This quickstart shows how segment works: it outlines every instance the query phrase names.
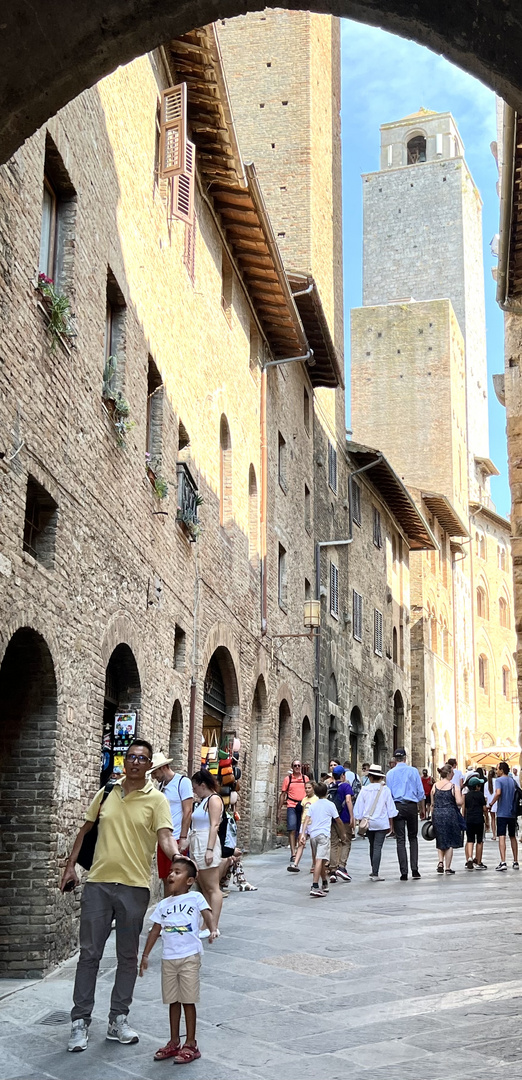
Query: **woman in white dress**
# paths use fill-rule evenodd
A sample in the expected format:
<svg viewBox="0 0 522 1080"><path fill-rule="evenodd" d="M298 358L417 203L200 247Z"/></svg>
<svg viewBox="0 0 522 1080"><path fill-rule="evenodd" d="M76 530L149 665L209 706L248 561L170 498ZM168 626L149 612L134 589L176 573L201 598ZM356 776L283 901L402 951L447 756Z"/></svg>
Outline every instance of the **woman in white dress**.
<svg viewBox="0 0 522 1080"><path fill-rule="evenodd" d="M208 770L202 768L192 776L192 784L195 797L199 800L192 813L189 847L190 856L198 868L197 884L211 908L217 927L222 907L223 897L220 887L220 867L222 856L222 847L218 832L223 816L223 801L217 791L217 782Z"/></svg>
<svg viewBox="0 0 522 1080"><path fill-rule="evenodd" d="M370 881L380 881L384 880L379 874L383 846L385 838L388 832L394 833L393 820L398 815L398 811L393 800L390 790L386 785L383 770L379 765L371 764L367 774L370 781L368 785L362 787L354 806L353 813L356 821L368 820L368 835L370 847L370 858L371 866Z"/></svg>
<svg viewBox="0 0 522 1080"><path fill-rule="evenodd" d="M497 837L496 826L496 812L497 806L491 806L491 803L495 796L496 784L496 773L494 769L489 769L488 778L484 787L484 794L486 799L487 809L491 823L492 839L495 842Z"/></svg>

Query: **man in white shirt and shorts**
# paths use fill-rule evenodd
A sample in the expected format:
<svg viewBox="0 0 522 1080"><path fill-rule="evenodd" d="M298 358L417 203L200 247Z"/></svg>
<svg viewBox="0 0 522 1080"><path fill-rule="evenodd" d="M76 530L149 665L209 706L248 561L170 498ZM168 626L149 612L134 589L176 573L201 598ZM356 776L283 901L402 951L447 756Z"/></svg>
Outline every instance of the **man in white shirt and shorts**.
<svg viewBox="0 0 522 1080"><path fill-rule="evenodd" d="M167 798L170 806L173 825L173 836L177 839L180 852L184 854L188 849L188 836L193 808L194 796L191 780L180 772L175 772L170 768L173 758L166 758L162 751L153 755L152 765L148 774L151 779L159 782L160 788ZM164 896L168 896L168 885L167 880L172 865L158 845L157 856L158 874L163 883Z"/></svg>

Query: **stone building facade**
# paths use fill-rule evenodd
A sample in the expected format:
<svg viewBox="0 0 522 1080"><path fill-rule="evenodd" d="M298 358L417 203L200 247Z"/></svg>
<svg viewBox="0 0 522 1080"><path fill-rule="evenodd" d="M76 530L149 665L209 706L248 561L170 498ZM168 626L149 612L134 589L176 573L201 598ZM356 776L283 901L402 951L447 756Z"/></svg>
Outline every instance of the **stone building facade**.
<svg viewBox="0 0 522 1080"><path fill-rule="evenodd" d="M451 115L422 112L381 128L381 171L363 176L364 212L364 306L352 312L352 421L355 435L382 447L430 523L440 551L411 557L412 715L414 763L435 766L452 753L463 759L490 744L515 742L512 601L508 521L497 515L489 492L489 478L496 470L488 455L486 357L479 197L464 160L461 140ZM385 230L385 257L379 261L376 248ZM403 420L400 426L389 422L397 413Z"/></svg>

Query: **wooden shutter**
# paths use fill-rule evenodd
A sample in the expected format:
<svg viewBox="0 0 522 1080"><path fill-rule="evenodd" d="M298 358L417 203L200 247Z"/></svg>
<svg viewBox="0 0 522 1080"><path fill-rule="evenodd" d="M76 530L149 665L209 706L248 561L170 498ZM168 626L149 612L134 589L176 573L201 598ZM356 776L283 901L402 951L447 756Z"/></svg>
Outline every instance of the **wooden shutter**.
<svg viewBox="0 0 522 1080"><path fill-rule="evenodd" d="M182 174L186 168L186 116L187 104L186 83L182 83L162 91L161 101L159 166L159 179L164 179Z"/></svg>
<svg viewBox="0 0 522 1080"><path fill-rule="evenodd" d="M194 217L195 158L195 145L187 139L186 144L186 157L185 170L179 175L173 176L172 190L171 216L180 219L189 225L193 225Z"/></svg>
<svg viewBox="0 0 522 1080"><path fill-rule="evenodd" d="M339 608L338 599L338 566L332 562L330 564L330 611L333 616L338 617Z"/></svg>
<svg viewBox="0 0 522 1080"><path fill-rule="evenodd" d="M383 654L383 614L378 610L374 608L374 650L377 655L382 656Z"/></svg>
<svg viewBox="0 0 522 1080"><path fill-rule="evenodd" d="M358 640L362 640L362 595L353 590L353 613L352 617L353 623L353 636Z"/></svg>

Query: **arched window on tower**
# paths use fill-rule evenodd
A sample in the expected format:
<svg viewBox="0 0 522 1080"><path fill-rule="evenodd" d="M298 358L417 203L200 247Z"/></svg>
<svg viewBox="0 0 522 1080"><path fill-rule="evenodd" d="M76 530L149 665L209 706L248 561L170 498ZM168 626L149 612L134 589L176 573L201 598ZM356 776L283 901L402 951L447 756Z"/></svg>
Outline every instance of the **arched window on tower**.
<svg viewBox="0 0 522 1080"><path fill-rule="evenodd" d="M502 627L509 628L510 624L510 616L509 607L508 603L504 597L499 597L499 622Z"/></svg>
<svg viewBox="0 0 522 1080"><path fill-rule="evenodd" d="M230 433L228 422L224 414L222 414L220 424L220 492L220 525L226 527L231 523L232 515L232 451Z"/></svg>
<svg viewBox="0 0 522 1080"><path fill-rule="evenodd" d="M502 688L503 696L508 700L510 696L510 671L507 666L503 666L502 671Z"/></svg>
<svg viewBox="0 0 522 1080"><path fill-rule="evenodd" d="M478 586L476 595L477 597L477 614L479 618L488 619L488 613L487 596L485 590L482 586Z"/></svg>
<svg viewBox="0 0 522 1080"><path fill-rule="evenodd" d="M479 686L484 692L488 692L488 664L487 657L481 654L479 657L478 669L479 681Z"/></svg>
<svg viewBox="0 0 522 1080"><path fill-rule="evenodd" d="M426 160L426 140L424 136L418 135L408 141L407 146L407 164L415 164L427 161Z"/></svg>

